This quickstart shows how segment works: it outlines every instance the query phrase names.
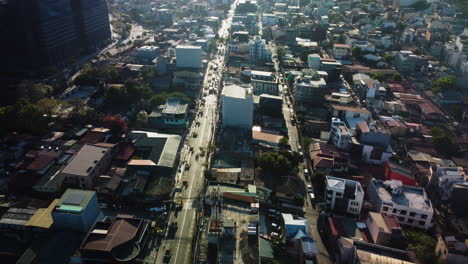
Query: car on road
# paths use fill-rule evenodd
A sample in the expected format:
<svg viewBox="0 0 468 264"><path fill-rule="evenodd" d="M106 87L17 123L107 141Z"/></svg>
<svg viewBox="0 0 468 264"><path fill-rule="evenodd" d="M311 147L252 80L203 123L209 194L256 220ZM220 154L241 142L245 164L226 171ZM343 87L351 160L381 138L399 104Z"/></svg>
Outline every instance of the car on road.
<svg viewBox="0 0 468 264"><path fill-rule="evenodd" d="M279 235L279 234L275 232L271 232L270 236L271 235L273 237L278 237Z"/></svg>
<svg viewBox="0 0 468 264"><path fill-rule="evenodd" d="M313 191L312 187L309 183L307 186L307 192L312 193Z"/></svg>

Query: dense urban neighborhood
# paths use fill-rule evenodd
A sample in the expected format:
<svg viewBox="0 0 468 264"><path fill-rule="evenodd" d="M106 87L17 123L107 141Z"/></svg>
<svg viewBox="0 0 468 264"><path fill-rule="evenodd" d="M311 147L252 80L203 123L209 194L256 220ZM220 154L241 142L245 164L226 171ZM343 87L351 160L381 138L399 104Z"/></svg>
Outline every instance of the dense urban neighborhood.
<svg viewBox="0 0 468 264"><path fill-rule="evenodd" d="M0 30L6 38L0 42L0 185L0 264L162 263L313 264L468 264L468 175L468 0L47 0L0 0Z"/></svg>

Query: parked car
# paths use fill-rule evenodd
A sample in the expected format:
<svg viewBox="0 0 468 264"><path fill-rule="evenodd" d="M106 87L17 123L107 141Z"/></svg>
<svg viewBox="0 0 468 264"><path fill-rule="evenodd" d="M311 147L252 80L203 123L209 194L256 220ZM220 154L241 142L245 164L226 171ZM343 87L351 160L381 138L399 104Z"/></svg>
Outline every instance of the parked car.
<svg viewBox="0 0 468 264"><path fill-rule="evenodd" d="M309 184L307 186L307 192L311 193L312 192L313 192L312 186Z"/></svg>

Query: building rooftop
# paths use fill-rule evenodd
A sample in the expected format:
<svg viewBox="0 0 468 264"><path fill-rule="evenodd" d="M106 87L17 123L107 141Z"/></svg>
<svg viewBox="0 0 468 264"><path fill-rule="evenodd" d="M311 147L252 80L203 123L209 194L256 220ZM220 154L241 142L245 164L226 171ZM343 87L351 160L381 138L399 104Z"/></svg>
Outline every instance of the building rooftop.
<svg viewBox="0 0 468 264"><path fill-rule="evenodd" d="M231 85L227 85L223 88L222 93L225 97L227 97L245 99L249 93L249 89L241 87L242 86L231 84Z"/></svg>
<svg viewBox="0 0 468 264"><path fill-rule="evenodd" d="M184 114L187 112L188 104L177 98L169 98L164 106L163 110L162 111L163 114L171 114L175 115Z"/></svg>
<svg viewBox="0 0 468 264"><path fill-rule="evenodd" d="M394 172L405 176L409 178L414 178L414 176L409 168L403 166L390 160L387 161L387 162L390 169Z"/></svg>
<svg viewBox="0 0 468 264"><path fill-rule="evenodd" d="M177 153L181 138L179 135L165 134L158 133L149 131L138 130L134 130L129 133L129 137L137 141L134 144L137 149L142 148L150 148L147 157L142 157L145 159L150 160L158 166L163 167L168 167L172 168L174 165Z"/></svg>
<svg viewBox="0 0 468 264"><path fill-rule="evenodd" d="M119 215L110 222L97 222L84 240L80 248L81 251L93 251L110 252L119 246L136 238L139 230L143 223L142 219Z"/></svg>
<svg viewBox="0 0 468 264"><path fill-rule="evenodd" d="M39 208L29 220L26 224L28 226L38 227L46 229L48 229L52 226L53 222L53 219L51 213L59 201L59 199L54 199L47 208Z"/></svg>
<svg viewBox="0 0 468 264"><path fill-rule="evenodd" d="M82 210L87 207L89 202L95 193L94 191L83 190L73 189L67 189L58 202L55 207L55 211L61 212L62 211L76 213L81 213Z"/></svg>
<svg viewBox="0 0 468 264"><path fill-rule="evenodd" d="M360 193L364 191L363 190L359 182L351 180L334 177L330 176L326 176L326 178L327 188L331 188L335 189L342 190L344 191L343 198L354 199L356 193Z"/></svg>
<svg viewBox="0 0 468 264"><path fill-rule="evenodd" d="M65 174L70 174L79 176L83 176L85 177L89 175L89 173L96 165L106 154L109 150L109 148L93 145L85 144L65 167L61 172Z"/></svg>
<svg viewBox="0 0 468 264"><path fill-rule="evenodd" d="M383 181L374 179L370 182L376 189L380 198L383 202L383 204L387 203L394 204L407 207L421 210L432 211L432 205L431 201L427 198L426 194L423 188L410 186L402 185L401 181L393 180L387 181Z"/></svg>
<svg viewBox="0 0 468 264"><path fill-rule="evenodd" d="M346 111L358 113L362 113L369 114L371 113L366 109L364 108L354 107L339 105L332 105L333 110Z"/></svg>

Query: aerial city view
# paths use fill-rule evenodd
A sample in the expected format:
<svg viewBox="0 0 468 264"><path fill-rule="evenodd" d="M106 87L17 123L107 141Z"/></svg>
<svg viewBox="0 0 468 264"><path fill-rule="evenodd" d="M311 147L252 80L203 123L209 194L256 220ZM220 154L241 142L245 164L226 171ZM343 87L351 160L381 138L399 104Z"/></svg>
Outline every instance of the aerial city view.
<svg viewBox="0 0 468 264"><path fill-rule="evenodd" d="M0 264L98 264L102 263L241 264L468 264L468 0L0 0L0 221Z"/></svg>

